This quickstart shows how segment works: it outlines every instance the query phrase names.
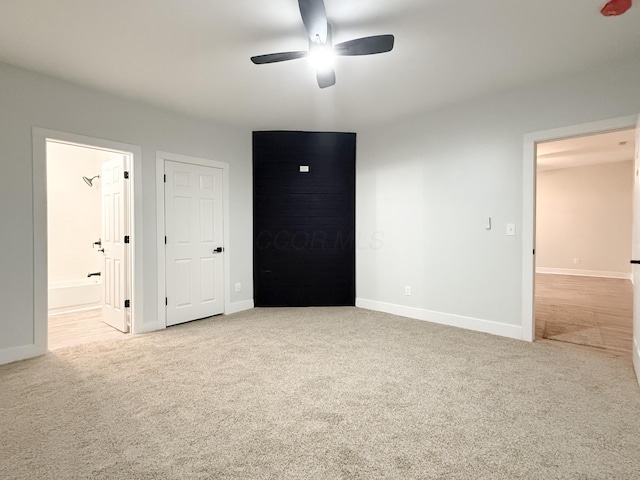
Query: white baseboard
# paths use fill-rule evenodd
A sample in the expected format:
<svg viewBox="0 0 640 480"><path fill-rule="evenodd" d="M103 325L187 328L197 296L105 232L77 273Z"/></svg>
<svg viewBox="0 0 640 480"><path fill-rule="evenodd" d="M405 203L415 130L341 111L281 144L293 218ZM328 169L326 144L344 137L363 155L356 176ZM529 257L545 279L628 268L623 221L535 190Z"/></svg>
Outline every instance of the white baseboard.
<svg viewBox="0 0 640 480"><path fill-rule="evenodd" d="M225 310L224 315L228 315L252 309L254 308L254 303L253 299L249 300L227 304ZM136 334L143 333L149 333L155 331L162 330L166 328L166 323L163 319L163 321L159 321L150 323L144 323L141 330L135 332Z"/></svg>
<svg viewBox="0 0 640 480"><path fill-rule="evenodd" d="M357 307L401 316L434 323L451 326L517 339L523 339L521 326L513 325L456 315L416 308L376 301L357 298L356 303Z"/></svg>
<svg viewBox="0 0 640 480"><path fill-rule="evenodd" d="M39 352L35 345L28 345L24 346L0 350L0 365L22 360L38 356L44 354L44 352Z"/></svg>
<svg viewBox="0 0 640 480"><path fill-rule="evenodd" d="M225 309L225 315L228 315L241 312L243 311L250 310L254 308L254 299L238 302L228 304Z"/></svg>
<svg viewBox="0 0 640 480"><path fill-rule="evenodd" d="M623 279L630 280L632 279L632 273L622 272L596 271L590 270L566 269L554 268L538 267L536 269L536 273L545 274L580 276Z"/></svg>
<svg viewBox="0 0 640 480"><path fill-rule="evenodd" d="M634 334L633 349L633 362L634 368L638 382L639 382L640 385L640 345L638 345Z"/></svg>
<svg viewBox="0 0 640 480"><path fill-rule="evenodd" d="M159 320L152 322L137 322L140 324L137 329L133 330L131 333L135 335L140 334L149 333L166 329L166 320Z"/></svg>

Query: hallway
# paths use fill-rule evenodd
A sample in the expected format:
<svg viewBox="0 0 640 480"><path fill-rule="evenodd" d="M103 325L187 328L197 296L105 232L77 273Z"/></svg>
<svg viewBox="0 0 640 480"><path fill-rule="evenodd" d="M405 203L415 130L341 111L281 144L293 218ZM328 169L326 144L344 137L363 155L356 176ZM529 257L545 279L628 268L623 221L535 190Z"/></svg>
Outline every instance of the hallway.
<svg viewBox="0 0 640 480"><path fill-rule="evenodd" d="M535 316L536 340L544 339L586 346L604 350L616 356L631 358L632 348L633 313L633 288L630 280L592 277L543 274L536 274Z"/></svg>

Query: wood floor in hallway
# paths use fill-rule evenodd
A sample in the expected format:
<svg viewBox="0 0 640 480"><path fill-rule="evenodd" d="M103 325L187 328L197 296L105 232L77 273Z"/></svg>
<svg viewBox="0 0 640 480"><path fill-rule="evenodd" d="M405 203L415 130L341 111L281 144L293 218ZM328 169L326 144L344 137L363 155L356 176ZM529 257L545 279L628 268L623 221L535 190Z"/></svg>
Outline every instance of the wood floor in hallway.
<svg viewBox="0 0 640 480"><path fill-rule="evenodd" d="M630 280L593 277L542 274L536 274L535 315L536 340L544 339L599 349L615 356L632 358L633 305L633 287Z"/></svg>
<svg viewBox="0 0 640 480"><path fill-rule="evenodd" d="M129 336L108 325L101 320L101 308L62 314L50 315L48 319L49 332L48 337L48 346L49 350L55 350L64 347L98 341L127 338Z"/></svg>

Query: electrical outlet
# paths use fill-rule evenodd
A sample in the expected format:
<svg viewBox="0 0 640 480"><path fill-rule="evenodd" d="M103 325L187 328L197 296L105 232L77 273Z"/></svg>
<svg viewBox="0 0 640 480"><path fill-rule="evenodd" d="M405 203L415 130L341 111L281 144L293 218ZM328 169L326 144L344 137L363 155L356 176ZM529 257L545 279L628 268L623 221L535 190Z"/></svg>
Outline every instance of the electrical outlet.
<svg viewBox="0 0 640 480"><path fill-rule="evenodd" d="M516 225L514 224L506 224L506 235L509 236L515 236L516 234Z"/></svg>
<svg viewBox="0 0 640 480"><path fill-rule="evenodd" d="M411 286L406 286L405 285L404 290L406 296L410 296L411 294Z"/></svg>
<svg viewBox="0 0 640 480"><path fill-rule="evenodd" d="M242 283L236 283L235 286L235 292L241 292L242 289L241 284Z"/></svg>

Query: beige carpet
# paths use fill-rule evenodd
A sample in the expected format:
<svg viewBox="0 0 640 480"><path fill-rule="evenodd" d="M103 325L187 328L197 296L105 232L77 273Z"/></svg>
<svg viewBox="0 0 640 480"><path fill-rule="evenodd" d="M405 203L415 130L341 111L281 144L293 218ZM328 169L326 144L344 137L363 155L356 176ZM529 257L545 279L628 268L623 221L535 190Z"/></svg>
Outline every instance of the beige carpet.
<svg viewBox="0 0 640 480"><path fill-rule="evenodd" d="M532 344L351 308L312 308L304 309L259 309L227 317L205 320L130 339L65 348L39 358L0 367L0 479L583 479L638 479L640 470L640 392L630 362L583 349L567 348L545 341Z"/></svg>

